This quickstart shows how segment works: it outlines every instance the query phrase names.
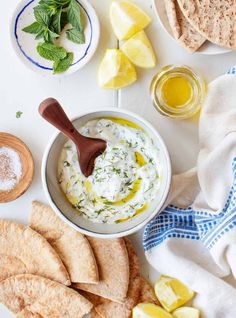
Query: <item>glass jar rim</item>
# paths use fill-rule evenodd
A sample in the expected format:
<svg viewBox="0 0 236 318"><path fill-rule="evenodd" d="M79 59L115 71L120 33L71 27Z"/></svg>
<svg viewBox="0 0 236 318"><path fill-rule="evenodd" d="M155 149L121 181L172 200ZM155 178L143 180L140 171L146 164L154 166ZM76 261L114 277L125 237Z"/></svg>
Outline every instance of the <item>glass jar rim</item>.
<svg viewBox="0 0 236 318"><path fill-rule="evenodd" d="M205 82L201 76L191 68L185 65L166 65L155 75L151 82L150 91L154 106L158 112L164 115L169 117L181 119L185 119L194 116L200 109L203 103L205 96L206 90L206 86ZM160 97L163 81L164 78L166 80L172 77L177 76L175 75L183 77L187 79L191 85L192 89L192 93L191 97L187 103L178 107L172 107L165 103L165 101Z"/></svg>

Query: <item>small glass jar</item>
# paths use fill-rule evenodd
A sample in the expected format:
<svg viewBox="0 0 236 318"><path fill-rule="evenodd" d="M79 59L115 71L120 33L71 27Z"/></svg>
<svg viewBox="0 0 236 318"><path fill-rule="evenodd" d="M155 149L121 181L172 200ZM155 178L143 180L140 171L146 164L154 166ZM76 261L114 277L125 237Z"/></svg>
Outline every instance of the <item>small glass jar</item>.
<svg viewBox="0 0 236 318"><path fill-rule="evenodd" d="M163 68L160 71L157 75L155 75L152 81L150 89L151 96L154 105L157 110L163 115L179 119L185 119L193 116L200 110L204 100L206 93L206 86L204 80L188 66L180 66L168 65Z"/></svg>

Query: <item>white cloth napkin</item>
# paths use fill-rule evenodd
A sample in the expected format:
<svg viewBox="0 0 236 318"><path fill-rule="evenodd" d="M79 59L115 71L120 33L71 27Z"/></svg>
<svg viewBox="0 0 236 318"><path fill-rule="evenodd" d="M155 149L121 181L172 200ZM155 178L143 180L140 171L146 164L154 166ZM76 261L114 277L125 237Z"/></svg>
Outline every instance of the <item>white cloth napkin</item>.
<svg viewBox="0 0 236 318"><path fill-rule="evenodd" d="M198 293L193 304L200 309L204 318L236 318L236 289L230 284L226 282L223 278L231 274L236 278L236 81L235 68L232 68L227 74L218 78L209 85L207 97L200 118L199 134L200 144L200 152L198 157L197 168L182 174L173 177L172 190L167 203L169 205L145 228L143 242L146 256L151 265L162 273L179 279Z"/></svg>

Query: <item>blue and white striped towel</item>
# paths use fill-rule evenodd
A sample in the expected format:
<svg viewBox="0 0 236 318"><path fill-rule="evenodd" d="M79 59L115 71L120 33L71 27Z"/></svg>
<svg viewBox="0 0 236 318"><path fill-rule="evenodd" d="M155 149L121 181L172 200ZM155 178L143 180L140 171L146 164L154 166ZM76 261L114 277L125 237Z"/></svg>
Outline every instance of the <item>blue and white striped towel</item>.
<svg viewBox="0 0 236 318"><path fill-rule="evenodd" d="M236 290L232 285L232 280L226 282L225 277L232 275L236 279L236 69L232 68L227 74L218 78L210 84L207 98L201 114L199 128L200 151L196 168L183 174L173 177L172 191L167 206L162 213L146 226L143 241L146 256L150 264L163 274L178 278L197 292L194 305L201 309L204 318L236 318Z"/></svg>

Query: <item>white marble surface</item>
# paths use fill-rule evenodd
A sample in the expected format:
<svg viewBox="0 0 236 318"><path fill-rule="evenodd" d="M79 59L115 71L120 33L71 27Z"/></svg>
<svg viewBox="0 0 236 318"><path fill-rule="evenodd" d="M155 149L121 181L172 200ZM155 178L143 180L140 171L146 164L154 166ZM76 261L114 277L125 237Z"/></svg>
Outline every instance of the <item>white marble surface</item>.
<svg viewBox="0 0 236 318"><path fill-rule="evenodd" d="M149 87L152 76L160 67L166 64L186 64L193 67L201 72L208 82L221 74L226 72L228 68L236 63L236 52L218 56L206 56L197 54L189 55L165 34L155 18L152 8L152 0L137 0L137 2L153 16L153 24L147 28L147 32L153 43L158 56L158 67L154 70L138 70L139 81L132 86L117 92L99 89L96 82L96 72L99 60L102 56L106 47L116 47L117 42L112 33L108 18L110 0L91 0L99 16L102 26L102 33L100 45L97 52L91 62L84 69L69 77L57 79L50 77L44 78L33 73L27 69L19 62L12 49L10 41L9 28L12 14L16 4L15 0L9 0L3 3L0 12L0 41L1 45L0 62L1 79L0 84L0 131L5 131L16 135L24 140L30 148L33 154L35 162L35 174L33 183L27 193L14 202L6 204L0 204L0 218L6 218L26 223L32 199L46 201L42 189L40 177L40 165L43 152L48 140L54 129L41 119L36 111L40 101L47 97L52 96L59 99L70 116L74 116L84 109L109 106L122 107L140 114L152 123L158 130L165 140L171 155L174 172L181 172L195 165L198 151L197 120L176 121L160 116L152 106L149 95ZM157 274L147 264L143 255L141 243L141 232L132 236L141 260L143 273L153 280ZM5 318L13 317L6 309L0 306L0 317ZM16 119L15 114L19 110L24 113L20 119Z"/></svg>

